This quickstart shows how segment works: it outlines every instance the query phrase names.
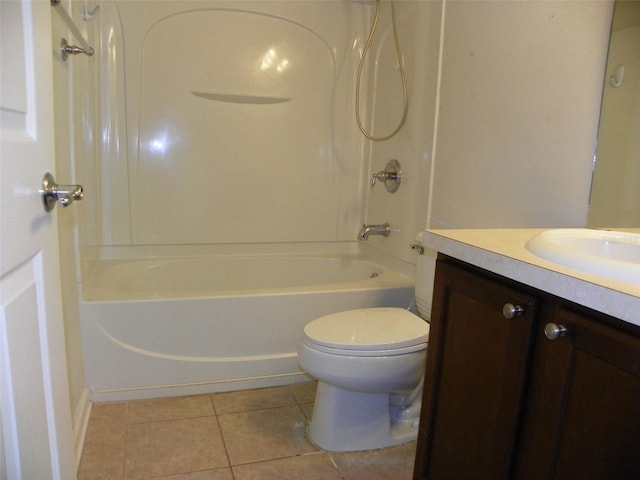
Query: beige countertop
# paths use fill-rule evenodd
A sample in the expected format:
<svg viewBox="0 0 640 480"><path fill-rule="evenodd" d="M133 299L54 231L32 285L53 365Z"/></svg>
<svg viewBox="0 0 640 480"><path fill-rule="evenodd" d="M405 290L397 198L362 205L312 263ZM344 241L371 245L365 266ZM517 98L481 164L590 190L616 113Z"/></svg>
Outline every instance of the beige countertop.
<svg viewBox="0 0 640 480"><path fill-rule="evenodd" d="M598 275L586 273L547 261L528 251L524 246L530 238L548 229L453 229L449 230L428 230L424 232L422 243L424 247L450 256L519 282L631 323L640 326L640 285L606 278Z"/></svg>

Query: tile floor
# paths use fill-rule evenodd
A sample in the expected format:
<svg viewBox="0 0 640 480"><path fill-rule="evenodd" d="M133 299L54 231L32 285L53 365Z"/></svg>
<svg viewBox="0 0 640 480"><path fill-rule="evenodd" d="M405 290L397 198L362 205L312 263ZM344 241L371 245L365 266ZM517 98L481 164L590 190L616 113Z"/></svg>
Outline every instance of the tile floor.
<svg viewBox="0 0 640 480"><path fill-rule="evenodd" d="M306 437L306 427L312 411L316 383L306 383L292 386L184 397L97 404L93 406L79 472L79 480L118 480L149 479L176 480L287 480L291 479L322 480L411 480L416 442L376 451L349 453L327 453L314 446Z"/></svg>

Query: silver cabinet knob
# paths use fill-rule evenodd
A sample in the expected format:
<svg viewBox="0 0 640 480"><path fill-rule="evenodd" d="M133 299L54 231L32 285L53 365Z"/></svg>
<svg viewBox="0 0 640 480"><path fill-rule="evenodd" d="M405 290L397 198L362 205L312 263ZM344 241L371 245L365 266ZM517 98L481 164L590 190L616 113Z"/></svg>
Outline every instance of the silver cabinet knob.
<svg viewBox="0 0 640 480"><path fill-rule="evenodd" d="M525 310L524 308L518 305L514 305L511 303L506 303L503 307L502 313L505 318L510 319L514 318L523 314L524 314Z"/></svg>
<svg viewBox="0 0 640 480"><path fill-rule="evenodd" d="M559 325L556 323L550 322L545 325L544 330L544 336L551 340L556 340L566 335L568 331L564 325Z"/></svg>
<svg viewBox="0 0 640 480"><path fill-rule="evenodd" d="M568 332L567 328L562 325L560 325L550 322L546 324L544 329L544 333L547 339L552 340L556 340L563 336Z"/></svg>
<svg viewBox="0 0 640 480"><path fill-rule="evenodd" d="M66 207L75 201L83 200L84 194L82 185L59 185L55 183L55 179L51 173L46 172L42 180L42 185L40 191L45 211L50 213L55 207L57 201L62 207Z"/></svg>

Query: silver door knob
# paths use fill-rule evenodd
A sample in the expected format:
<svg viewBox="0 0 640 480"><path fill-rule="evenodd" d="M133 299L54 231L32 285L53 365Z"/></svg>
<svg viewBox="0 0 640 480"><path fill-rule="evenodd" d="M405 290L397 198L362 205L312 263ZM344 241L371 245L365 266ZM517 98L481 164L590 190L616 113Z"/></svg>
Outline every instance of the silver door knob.
<svg viewBox="0 0 640 480"><path fill-rule="evenodd" d="M505 318L510 319L514 318L523 314L524 314L525 310L524 308L518 305L514 305L510 303L506 303L503 307L502 313Z"/></svg>
<svg viewBox="0 0 640 480"><path fill-rule="evenodd" d="M42 185L40 191L45 212L51 212L55 207L56 203L59 203L62 207L66 207L75 201L79 201L83 199L84 194L82 185L59 185L55 183L55 179L51 173L46 172L42 180Z"/></svg>
<svg viewBox="0 0 640 480"><path fill-rule="evenodd" d="M552 322L547 323L544 329L544 333L547 339L552 340L556 340L563 336L568 332L567 328L562 325L559 325Z"/></svg>

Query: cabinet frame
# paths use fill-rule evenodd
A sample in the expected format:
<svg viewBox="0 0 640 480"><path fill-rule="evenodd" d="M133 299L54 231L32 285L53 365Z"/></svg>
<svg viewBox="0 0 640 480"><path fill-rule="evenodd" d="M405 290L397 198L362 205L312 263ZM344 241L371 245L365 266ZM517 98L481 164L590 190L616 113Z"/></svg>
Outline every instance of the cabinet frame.
<svg viewBox="0 0 640 480"><path fill-rule="evenodd" d="M509 477L512 468L522 413L521 401L527 379L531 353L534 321L537 315L538 299L525 289L515 288L509 282L497 281L490 275L471 272L441 255L437 264L431 325L427 359L419 441L423 454L416 457L414 478L455 478L492 479ZM522 307L524 312L514 318L505 318L502 308L508 303ZM496 348L486 349L487 344L493 344Z"/></svg>
<svg viewBox="0 0 640 480"><path fill-rule="evenodd" d="M413 480L470 479L640 479L640 327L614 318L446 256L438 254L431 325L426 364L425 384ZM501 318L502 303L524 306L524 314L511 320ZM551 322L567 328L566 334L553 341L545 338L544 327Z"/></svg>

